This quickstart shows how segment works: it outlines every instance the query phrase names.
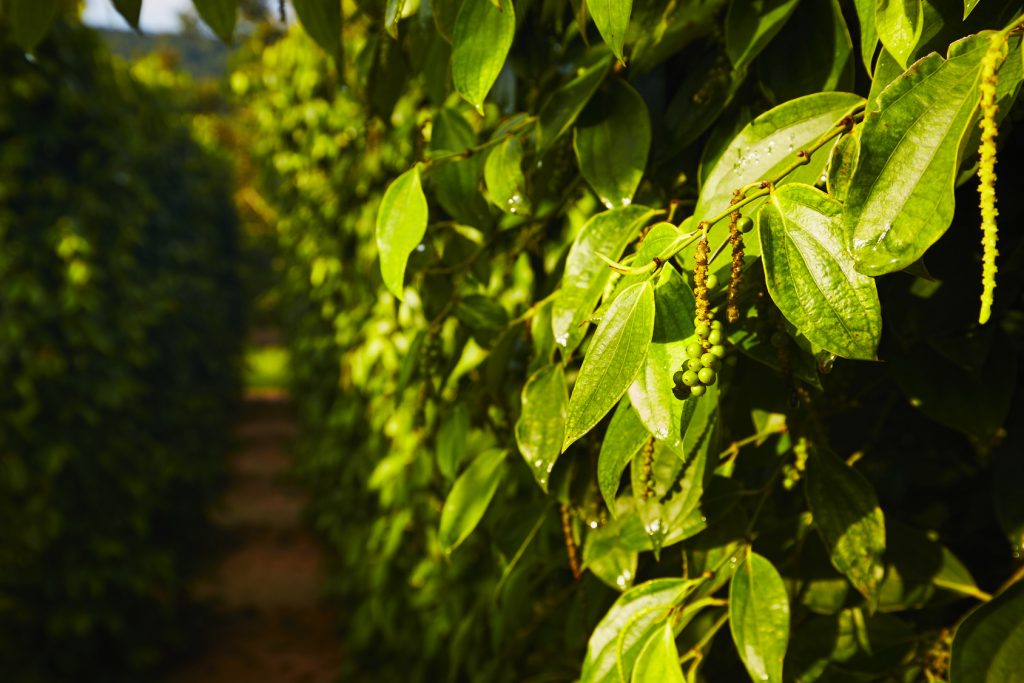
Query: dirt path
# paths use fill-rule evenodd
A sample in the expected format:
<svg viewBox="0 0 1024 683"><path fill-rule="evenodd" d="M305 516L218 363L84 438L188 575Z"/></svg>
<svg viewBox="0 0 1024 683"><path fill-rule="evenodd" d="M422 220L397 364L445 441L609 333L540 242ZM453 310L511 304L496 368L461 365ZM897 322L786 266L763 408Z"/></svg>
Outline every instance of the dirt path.
<svg viewBox="0 0 1024 683"><path fill-rule="evenodd" d="M300 492L284 480L290 466L288 447L295 434L295 424L286 398L270 393L248 395L238 434L238 452L231 458L231 478L224 505L216 520L231 545L217 569L197 586L198 598L217 605L208 632L206 653L168 678L165 683L335 683L340 663L340 642L334 630L335 617L320 601L325 569L322 554L316 539L303 527L300 517L305 501Z"/></svg>

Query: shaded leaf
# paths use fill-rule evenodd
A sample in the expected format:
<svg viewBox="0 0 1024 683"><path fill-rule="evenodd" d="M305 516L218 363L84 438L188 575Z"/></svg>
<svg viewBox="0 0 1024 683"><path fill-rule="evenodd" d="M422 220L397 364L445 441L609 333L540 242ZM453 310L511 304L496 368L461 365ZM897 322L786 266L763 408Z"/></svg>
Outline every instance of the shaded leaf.
<svg viewBox="0 0 1024 683"><path fill-rule="evenodd" d="M414 166L391 183L385 192L378 210L376 222L376 240L380 257L381 272L385 285L397 298L402 299L404 275L409 256L421 241L426 231L427 219L427 202L422 190L418 165Z"/></svg>
<svg viewBox="0 0 1024 683"><path fill-rule="evenodd" d="M865 69L868 73L872 73L872 62L878 43L878 34L876 26L876 0L854 0L855 7L860 27L860 52Z"/></svg>
<svg viewBox="0 0 1024 683"><path fill-rule="evenodd" d="M814 344L845 358L874 359L881 331L881 309L874 281L856 271L846 235L842 204L813 187L791 183L773 193L758 213L759 235L766 282L769 293L787 319Z"/></svg>
<svg viewBox="0 0 1024 683"><path fill-rule="evenodd" d="M680 663L673 630L671 623L666 621L663 627L653 634L644 646L637 658L632 676L632 683L647 683L656 681L660 683L685 683Z"/></svg>
<svg viewBox="0 0 1024 683"><path fill-rule="evenodd" d="M506 450L493 449L481 453L458 478L444 504L441 514L439 533L439 541L444 552L450 553L470 535L482 518L501 481L504 470L503 466Z"/></svg>
<svg viewBox="0 0 1024 683"><path fill-rule="evenodd" d="M588 532L583 549L583 566L590 571L608 586L620 592L630 588L636 575L638 560L638 552L621 546L620 537L621 521L613 520Z"/></svg>
<svg viewBox="0 0 1024 683"><path fill-rule="evenodd" d="M515 12L511 0L501 0L501 9L489 0L464 0L457 16L453 30L452 71L454 87L458 93L481 112L483 103L503 67L515 33Z"/></svg>
<svg viewBox="0 0 1024 683"><path fill-rule="evenodd" d="M560 87L549 96L539 111L536 138L537 153L545 151L571 126L587 104L607 74L612 63L612 56L606 53L599 56L589 65L581 69L575 78Z"/></svg>
<svg viewBox="0 0 1024 683"><path fill-rule="evenodd" d="M503 306L497 301L491 297L479 294L471 294L461 298L456 305L455 312L458 319L472 331L474 339L484 347L489 347L504 330L508 323L508 316Z"/></svg>
<svg viewBox="0 0 1024 683"><path fill-rule="evenodd" d="M798 5L799 0L747 0L741 1L733 0L730 5L725 24L725 39L726 49L731 62L737 70L746 68L780 30Z"/></svg>
<svg viewBox="0 0 1024 683"><path fill-rule="evenodd" d="M226 43L230 43L235 25L238 11L236 0L193 0L198 13L205 23Z"/></svg>
<svg viewBox="0 0 1024 683"><path fill-rule="evenodd" d="M615 500L623 472L636 454L651 435L627 400L623 398L618 405L602 441L598 459L597 472L599 488L608 508L613 514L616 509Z"/></svg>
<svg viewBox="0 0 1024 683"><path fill-rule="evenodd" d="M646 104L637 92L626 82L620 79L610 81L607 91L593 98L580 118L574 130L574 148L581 172L605 206L609 208L629 205L642 178L646 166L651 139L650 122Z"/></svg>
<svg viewBox="0 0 1024 683"><path fill-rule="evenodd" d="M990 602L980 605L958 626L952 642L949 676L950 683L1018 683L1024 679L1021 663L1024 659L1024 582L1019 581Z"/></svg>
<svg viewBox="0 0 1024 683"><path fill-rule="evenodd" d="M563 451L580 437L590 431L620 399L642 367L651 340L654 321L654 294L650 282L642 282L629 287L619 295L596 330L576 380L569 403Z"/></svg>
<svg viewBox="0 0 1024 683"><path fill-rule="evenodd" d="M437 200L449 215L459 222L481 228L486 227L491 221L490 210L479 189L482 161L479 156L471 155L463 158L451 159L438 163L431 171L430 182ZM457 109L447 107L437 111L433 120L430 151L432 157L461 153L476 145L476 135L466 119Z"/></svg>
<svg viewBox="0 0 1024 683"><path fill-rule="evenodd" d="M121 16L134 28L138 29L142 0L113 0L113 4Z"/></svg>
<svg viewBox="0 0 1024 683"><path fill-rule="evenodd" d="M790 611L788 596L781 577L770 561L751 551L735 571L730 585L729 600L729 619L732 635L738 652L753 680L782 683L783 663L788 644Z"/></svg>
<svg viewBox="0 0 1024 683"><path fill-rule="evenodd" d="M438 470L448 479L454 478L466 453L469 424L469 415L465 405L460 403L455 406L443 419L438 430L436 448L437 452Z"/></svg>
<svg viewBox="0 0 1024 683"><path fill-rule="evenodd" d="M489 152L484 168L484 176L487 189L492 202L501 210L511 214L529 215L532 209L526 187L526 181L522 169L523 148L521 143L517 137L510 137Z"/></svg>
<svg viewBox="0 0 1024 683"><path fill-rule="evenodd" d="M291 0L298 18L307 34L331 56L335 56L340 53L341 43L342 23L341 0Z"/></svg>
<svg viewBox="0 0 1024 683"><path fill-rule="evenodd" d="M980 0L964 0L964 10L963 17L965 20L968 16L980 2Z"/></svg>
<svg viewBox="0 0 1024 683"><path fill-rule="evenodd" d="M57 15L59 6L59 0L5 0L4 4L2 9L9 22L12 40L24 51L29 52L45 37Z"/></svg>
<svg viewBox="0 0 1024 683"><path fill-rule="evenodd" d="M563 367L557 363L540 369L529 378L522 390L521 397L521 413L515 428L516 440L521 453L539 485L546 492L551 471L560 454L565 429L568 400L567 384Z"/></svg>
<svg viewBox="0 0 1024 683"><path fill-rule="evenodd" d="M623 52L623 47L629 22L632 5L632 0L587 0L587 8L600 34L619 61L624 61Z"/></svg>

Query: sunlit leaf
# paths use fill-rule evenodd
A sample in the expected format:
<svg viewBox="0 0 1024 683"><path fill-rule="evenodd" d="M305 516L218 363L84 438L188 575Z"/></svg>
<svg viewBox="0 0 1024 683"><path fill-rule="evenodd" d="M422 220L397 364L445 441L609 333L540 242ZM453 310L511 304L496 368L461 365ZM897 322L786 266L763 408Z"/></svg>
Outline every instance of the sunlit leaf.
<svg viewBox="0 0 1024 683"><path fill-rule="evenodd" d="M921 0L877 0L875 17L877 31L882 43L892 56L905 68L913 56L924 26L924 12Z"/></svg>
<svg viewBox="0 0 1024 683"><path fill-rule="evenodd" d="M864 66L868 73L872 73L872 64L874 55L877 49L878 41L878 34L876 26L876 8L877 0L853 0L860 27L860 52Z"/></svg>
<svg viewBox="0 0 1024 683"><path fill-rule="evenodd" d="M651 435L627 400L623 399L616 408L602 442L598 459L597 472L599 488L607 506L614 515L615 505L615 497L624 471L632 459Z"/></svg>
<svg viewBox="0 0 1024 683"><path fill-rule="evenodd" d="M568 400L567 384L563 367L557 363L542 368L531 376L523 388L521 396L521 414L516 424L515 435L519 450L541 488L546 492L551 471L560 454L565 429Z"/></svg>
<svg viewBox="0 0 1024 683"><path fill-rule="evenodd" d="M783 682L783 662L788 645L790 612L788 596L781 577L770 561L752 551L735 571L730 585L729 600L729 620L734 642L751 678L755 681Z"/></svg>
<svg viewBox="0 0 1024 683"><path fill-rule="evenodd" d="M414 167L390 183L381 201L376 220L376 240L380 257L381 272L385 285L398 299L402 298L404 277L408 257L421 241L426 231L427 219L427 202L422 190L418 165Z"/></svg>
<svg viewBox="0 0 1024 683"><path fill-rule="evenodd" d="M671 623L667 622L651 636L637 657L631 679L632 683L648 683L656 681L660 683L685 683L680 663L673 630Z"/></svg>
<svg viewBox="0 0 1024 683"><path fill-rule="evenodd" d="M574 78L555 91L547 98L540 111L537 128L536 141L538 151L542 152L549 148L560 136L566 132L583 110L607 74L612 63L612 56L606 52L580 71Z"/></svg>
<svg viewBox="0 0 1024 683"><path fill-rule="evenodd" d="M532 211L522 168L523 148L517 137L510 137L490 151L484 167L484 175L486 186L492 202L499 208L507 213L529 215Z"/></svg>
<svg viewBox="0 0 1024 683"><path fill-rule="evenodd" d="M602 37L620 61L624 61L623 48L632 8L632 0L588 0L587 8Z"/></svg>
<svg viewBox="0 0 1024 683"><path fill-rule="evenodd" d="M980 605L959 625L953 638L949 672L949 683L1018 683L1024 679L1021 664L1024 659L1024 581L1018 581L990 602Z"/></svg>
<svg viewBox="0 0 1024 683"><path fill-rule="evenodd" d="M503 465L506 454L504 450L493 449L480 454L456 481L444 504L440 517L439 539L442 549L449 554L470 535L479 523L487 509L501 481L504 471Z"/></svg>
<svg viewBox="0 0 1024 683"><path fill-rule="evenodd" d="M464 99L482 111L483 103L503 67L515 33L515 12L511 0L501 0L501 10L488 0L464 0L455 22L453 33L452 70L454 87Z"/></svg>

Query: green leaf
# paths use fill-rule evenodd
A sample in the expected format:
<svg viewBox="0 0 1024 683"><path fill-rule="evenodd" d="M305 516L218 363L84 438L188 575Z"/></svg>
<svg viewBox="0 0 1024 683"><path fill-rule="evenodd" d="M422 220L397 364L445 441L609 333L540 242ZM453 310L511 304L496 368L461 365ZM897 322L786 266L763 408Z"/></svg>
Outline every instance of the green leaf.
<svg viewBox="0 0 1024 683"><path fill-rule="evenodd" d="M876 0L876 25L879 36L884 46L901 65L906 68L922 35L924 14L921 0Z"/></svg>
<svg viewBox="0 0 1024 683"><path fill-rule="evenodd" d="M31 52L45 36L49 30L58 13L59 0L4 0L3 10L9 22L12 40L23 50L27 52Z"/></svg>
<svg viewBox="0 0 1024 683"><path fill-rule="evenodd" d="M874 276L903 269L919 259L949 226L954 211L954 184L959 163L961 140L969 126L978 101L977 81L981 59L988 46L988 33L958 41L951 46L947 60L934 53L922 59L886 88L879 96L875 107L868 112L863 125L859 160L846 203L847 219L853 230L853 251L859 272Z"/></svg>
<svg viewBox="0 0 1024 683"><path fill-rule="evenodd" d="M564 441L562 451L593 428L618 401L627 390L642 367L652 338L655 307L653 289L649 281L630 286L618 296L597 328L577 377L569 403Z"/></svg>
<svg viewBox="0 0 1024 683"><path fill-rule="evenodd" d="M563 134L569 129L592 97L608 72L612 62L611 54L600 55L588 66L582 68L576 77L553 92L544 103L539 113L536 138L537 154L543 153Z"/></svg>
<svg viewBox="0 0 1024 683"><path fill-rule="evenodd" d="M769 560L751 551L736 570L730 584L729 599L729 620L734 642L751 678L756 681L782 682L783 662L788 645L790 612L788 596L782 578Z"/></svg>
<svg viewBox="0 0 1024 683"><path fill-rule="evenodd" d="M925 532L891 520L886 525L886 573L878 591L879 600L878 607L881 612L893 612L922 608L929 604L938 589L950 591L957 596L980 593L971 574L949 549L938 541L938 535L933 532Z"/></svg>
<svg viewBox="0 0 1024 683"><path fill-rule="evenodd" d="M449 215L458 222L480 228L486 228L491 222L491 212L479 189L479 184L482 173L482 159L476 155L469 155L464 158L451 159L438 163L431 171L430 182L437 200ZM430 152L432 157L462 153L476 145L476 134L463 115L456 108L446 107L437 111L433 119Z"/></svg>
<svg viewBox="0 0 1024 683"><path fill-rule="evenodd" d="M1024 581L1019 581L991 601L976 608L957 628L952 643L949 676L950 683L1019 683L1024 680L1024 669L1020 666L1024 658Z"/></svg>
<svg viewBox="0 0 1024 683"><path fill-rule="evenodd" d="M837 141L830 154L826 183L828 194L841 202L845 202L848 195L850 185L856 170L856 166L859 156L859 133L844 134Z"/></svg>
<svg viewBox="0 0 1024 683"><path fill-rule="evenodd" d="M968 16L980 2L980 0L964 0L964 10L963 17L965 20Z"/></svg>
<svg viewBox="0 0 1024 683"><path fill-rule="evenodd" d="M113 4L117 10L133 28L138 29L142 0L113 0Z"/></svg>
<svg viewBox="0 0 1024 683"><path fill-rule="evenodd" d="M529 215L532 209L526 187L526 180L522 170L523 146L517 137L510 137L489 152L484 168L484 178L491 201L501 210L511 214Z"/></svg>
<svg viewBox="0 0 1024 683"><path fill-rule="evenodd" d="M587 8L601 36L620 62L624 62L623 47L629 22L632 5L632 0L587 0Z"/></svg>
<svg viewBox="0 0 1024 683"><path fill-rule="evenodd" d="M632 676L631 683L685 683L684 677L679 660L679 656L675 641L675 637L671 623L666 621L664 625L650 637L638 656L636 660Z"/></svg>
<svg viewBox="0 0 1024 683"><path fill-rule="evenodd" d="M876 102L886 87L902 75L904 70L886 49L882 49L876 62L868 97L867 110L872 111L877 110Z"/></svg>
<svg viewBox="0 0 1024 683"><path fill-rule="evenodd" d="M627 400L623 398L618 405L612 417L602 442L598 458L597 473L599 488L609 510L614 514L616 509L615 500L623 472L633 458L651 435Z"/></svg>
<svg viewBox="0 0 1024 683"><path fill-rule="evenodd" d="M333 57L340 53L342 28L342 21L341 0L291 0L296 14L307 34L329 55Z"/></svg>
<svg viewBox="0 0 1024 683"><path fill-rule="evenodd" d="M420 243L426 231L428 213L426 199L422 190L418 165L414 166L391 183L385 192L378 210L376 222L376 240L380 257L381 273L386 286L397 298L402 299L404 275L409 255Z"/></svg>
<svg viewBox="0 0 1024 683"><path fill-rule="evenodd" d="M521 396L521 413L515 428L515 436L520 451L540 487L546 492L551 472L560 453L565 429L568 400L567 384L563 367L556 363L540 369L531 376L523 388Z"/></svg>
<svg viewBox="0 0 1024 683"><path fill-rule="evenodd" d="M855 7L860 27L860 52L865 69L868 73L872 73L872 63L878 43L878 34L876 26L876 0L854 0Z"/></svg>
<svg viewBox="0 0 1024 683"><path fill-rule="evenodd" d="M574 130L574 148L581 172L605 206L609 208L629 205L643 176L647 161L651 138L650 122L646 104L637 92L624 80L615 79L610 82L606 93L598 94L587 106Z"/></svg>
<svg viewBox="0 0 1024 683"><path fill-rule="evenodd" d="M467 442L469 427L469 415L465 405L459 403L444 417L438 430L436 444L438 468L447 479L454 479L460 465L466 454Z"/></svg>
<svg viewBox="0 0 1024 683"><path fill-rule="evenodd" d="M780 30L798 5L799 0L732 0L725 22L725 38L726 50L731 62L737 70L746 68Z"/></svg>
<svg viewBox="0 0 1024 683"><path fill-rule="evenodd" d="M828 550L833 566L848 578L857 590L863 594L872 608L877 602L877 591L885 572L883 561L886 534L884 517L871 484L858 472L830 452L815 449L808 460L805 492L814 523Z"/></svg>
<svg viewBox="0 0 1024 683"><path fill-rule="evenodd" d="M810 95L784 103L755 118L736 136L706 175L694 213L699 220L727 209L735 189L752 182L772 178L793 161L796 153L834 126L851 108L864 101L862 97L847 93L830 92ZM828 155L820 151L813 155L810 162L787 176L783 182L800 182L812 184L819 180ZM752 214L758 203L754 202L744 209L747 214Z"/></svg>
<svg viewBox="0 0 1024 683"><path fill-rule="evenodd" d="M456 305L455 312L457 318L471 330L474 338L481 346L488 347L499 337L508 324L508 314L500 303L491 297L479 294L471 294L461 298Z"/></svg>
<svg viewBox="0 0 1024 683"><path fill-rule="evenodd" d="M511 0L501 0L500 10L489 0L464 0L457 16L453 32L452 69L454 87L458 93L478 110L482 112L483 104L504 65L515 34L515 12Z"/></svg>
<svg viewBox="0 0 1024 683"><path fill-rule="evenodd" d="M613 518L608 523L588 531L583 550L583 566L608 586L619 592L627 590L631 587L636 574L638 562L638 552L622 546L620 536L621 520Z"/></svg>
<svg viewBox="0 0 1024 683"><path fill-rule="evenodd" d="M439 533L439 541L444 552L449 554L470 535L482 518L501 481L504 471L503 465L506 454L506 450L492 449L480 454L457 480L444 504L441 514Z"/></svg>
<svg viewBox="0 0 1024 683"><path fill-rule="evenodd" d="M619 597L602 619L591 635L579 683L619 683L631 674L635 662L644 644L668 619L671 608L680 603L693 586L693 582L684 579L664 578L649 581L630 589Z"/></svg>
<svg viewBox="0 0 1024 683"><path fill-rule="evenodd" d="M402 18L406 5L406 0L387 0L385 11L384 24L386 30L391 37L397 39L398 37L398 24Z"/></svg>
<svg viewBox="0 0 1024 683"><path fill-rule="evenodd" d="M226 43L230 43L235 25L238 11L236 0L193 0L198 13L205 23Z"/></svg>
<svg viewBox="0 0 1024 683"><path fill-rule="evenodd" d="M615 261L619 259L627 244L638 236L641 228L658 212L644 206L634 205L610 210L595 215L584 224L576 236L567 256L560 291L552 309L552 328L557 344L568 352L575 348L585 333L583 325L590 317L602 295L611 276L611 270L600 256Z"/></svg>
<svg viewBox="0 0 1024 683"><path fill-rule="evenodd" d="M874 360L881 331L881 309L874 281L855 270L843 220L843 205L836 200L809 185L789 184L773 193L758 213L759 235L766 282L770 295L786 318L814 344L842 357Z"/></svg>

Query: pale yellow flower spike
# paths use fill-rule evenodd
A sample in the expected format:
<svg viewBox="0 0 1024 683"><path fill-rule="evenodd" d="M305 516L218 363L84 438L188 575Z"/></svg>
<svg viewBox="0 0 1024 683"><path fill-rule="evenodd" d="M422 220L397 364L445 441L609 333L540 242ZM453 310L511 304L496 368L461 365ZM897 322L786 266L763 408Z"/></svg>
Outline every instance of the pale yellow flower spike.
<svg viewBox="0 0 1024 683"><path fill-rule="evenodd" d="M996 119L998 108L996 101L996 87L998 79L998 68L1005 56L1006 34L996 33L990 39L990 44L982 62L979 90L981 118L980 122L981 136L978 168L983 255L982 290L979 323L984 325L990 318L996 283L997 229L997 216L995 182L996 147L995 140L998 133Z"/></svg>

